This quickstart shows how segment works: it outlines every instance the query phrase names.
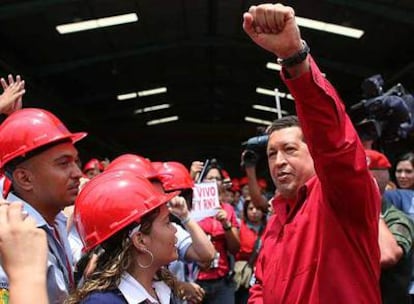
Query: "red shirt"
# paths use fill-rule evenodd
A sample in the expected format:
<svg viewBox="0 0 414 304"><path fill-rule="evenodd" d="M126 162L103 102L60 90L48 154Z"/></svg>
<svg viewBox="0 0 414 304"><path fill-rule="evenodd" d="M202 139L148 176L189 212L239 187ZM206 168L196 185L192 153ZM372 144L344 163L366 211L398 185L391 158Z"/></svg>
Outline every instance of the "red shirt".
<svg viewBox="0 0 414 304"><path fill-rule="evenodd" d="M229 263L227 255L227 243L225 237L225 232L220 221L216 220L215 217L209 217L202 220L198 223L205 233L210 236L210 240L211 240L217 252L220 254L219 259L218 268L211 268L207 270L200 270L197 280L208 280L221 278L227 275L229 271ZM222 203L221 206L227 213L227 219L231 222L232 226L238 228L238 224L234 209L230 204L226 203Z"/></svg>
<svg viewBox="0 0 414 304"><path fill-rule="evenodd" d="M311 71L294 79L284 80L295 99L296 107L306 141L314 162L316 173L299 191L297 201L289 202L280 197L274 198L275 215L271 218L263 238L263 247L256 265L256 274L257 282L250 290L249 304L267 303L276 304L320 304L374 304L381 303L378 281L380 272L378 238L378 224L380 205L380 196L374 181L368 171L364 150L339 98L335 90L322 75L310 55ZM291 212L286 214L288 204Z"/></svg>
<svg viewBox="0 0 414 304"><path fill-rule="evenodd" d="M255 242L256 242L258 236L258 232L248 226L244 220L241 223L240 227L240 231L239 235L240 239L240 249L235 258L238 260L249 261L251 255L253 251Z"/></svg>

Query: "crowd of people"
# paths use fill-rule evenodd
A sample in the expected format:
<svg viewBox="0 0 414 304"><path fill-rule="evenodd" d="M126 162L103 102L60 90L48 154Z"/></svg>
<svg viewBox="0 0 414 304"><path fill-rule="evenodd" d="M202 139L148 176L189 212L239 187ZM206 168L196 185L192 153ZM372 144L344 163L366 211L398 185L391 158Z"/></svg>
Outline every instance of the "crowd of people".
<svg viewBox="0 0 414 304"><path fill-rule="evenodd" d="M274 121L266 131L268 138L266 151L270 175L275 187L268 187L266 181L258 177L252 151L244 151L241 156L246 177L232 178L218 161L194 161L189 169L177 161L157 161L148 156L125 154L111 160L93 158L82 167L75 144L87 136L85 132L72 133L53 113L43 109L21 107L26 83L18 76L0 80L4 91L0 98L0 112L7 116L0 126L0 182L3 198L0 202L0 303L124 303L212 303L264 304L271 303L414 303L413 241L414 237L414 152L406 151L393 166L383 153L366 148L359 138L335 89L321 73L299 31L292 8L279 4L263 4L251 7L243 16L243 28L254 43L275 55L282 66L281 77L295 99L297 116L286 116ZM215 183L219 203L212 214L199 219L192 217L193 189L200 183Z"/></svg>

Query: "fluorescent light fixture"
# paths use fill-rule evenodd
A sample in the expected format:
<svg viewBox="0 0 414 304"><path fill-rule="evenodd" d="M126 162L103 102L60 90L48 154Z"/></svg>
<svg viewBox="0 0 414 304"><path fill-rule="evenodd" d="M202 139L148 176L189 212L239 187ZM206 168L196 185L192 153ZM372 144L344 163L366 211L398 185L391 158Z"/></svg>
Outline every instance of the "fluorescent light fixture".
<svg viewBox="0 0 414 304"><path fill-rule="evenodd" d="M256 91L257 93L270 96L275 96L275 94L276 96L275 91L271 90L258 87L257 86Z"/></svg>
<svg viewBox="0 0 414 304"><path fill-rule="evenodd" d="M117 96L117 99L121 101L129 99L131 99L139 97L144 97L146 96L164 93L168 92L166 87L161 87L159 88L151 89L138 92L134 92L123 94Z"/></svg>
<svg viewBox="0 0 414 304"><path fill-rule="evenodd" d="M296 23L300 26L312 29L331 33L345 36L358 39L361 38L365 31L354 28L342 26L330 23L315 20L296 16Z"/></svg>
<svg viewBox="0 0 414 304"><path fill-rule="evenodd" d="M256 90L257 93L270 96L276 96L276 94L274 90L265 89L263 88L257 87ZM278 95L280 98L284 98L292 100L294 100L293 96L289 93L281 92L279 90Z"/></svg>
<svg viewBox="0 0 414 304"><path fill-rule="evenodd" d="M125 100L130 99L136 98L138 96L137 93L129 93L125 94L122 94L117 96L117 99L121 101Z"/></svg>
<svg viewBox="0 0 414 304"><path fill-rule="evenodd" d="M164 93L168 92L166 87L161 87L159 88L158 88L147 90L142 91L138 92L138 96L141 97L152 95Z"/></svg>
<svg viewBox="0 0 414 304"><path fill-rule="evenodd" d="M134 114L139 114L147 112L155 111L165 109L170 108L171 105L169 104L159 104L161 105L157 105L143 108L134 110Z"/></svg>
<svg viewBox="0 0 414 304"><path fill-rule="evenodd" d="M171 117L166 117L159 119L147 121L149 122L145 123L149 126L160 124L166 123L174 121L176 121L180 118L177 116L169 116Z"/></svg>
<svg viewBox="0 0 414 304"><path fill-rule="evenodd" d="M269 69L279 71L281 71L282 68L280 64L269 62L266 64L266 68Z"/></svg>
<svg viewBox="0 0 414 304"><path fill-rule="evenodd" d="M113 26L127 23L138 22L138 17L136 13L130 13L126 14L108 17L84 21L65 24L60 25L56 26L57 31L61 34L65 34L82 31L90 30L105 27Z"/></svg>
<svg viewBox="0 0 414 304"><path fill-rule="evenodd" d="M278 110L275 108L267 106L259 105L255 104L251 106L253 107L251 108L258 110L270 112L274 113L278 113ZM290 114L286 111L282 110L281 113L285 115L286 115Z"/></svg>
<svg viewBox="0 0 414 304"><path fill-rule="evenodd" d="M259 124L270 125L272 124L272 122L267 120L260 119L252 117L246 116L245 119L245 121Z"/></svg>

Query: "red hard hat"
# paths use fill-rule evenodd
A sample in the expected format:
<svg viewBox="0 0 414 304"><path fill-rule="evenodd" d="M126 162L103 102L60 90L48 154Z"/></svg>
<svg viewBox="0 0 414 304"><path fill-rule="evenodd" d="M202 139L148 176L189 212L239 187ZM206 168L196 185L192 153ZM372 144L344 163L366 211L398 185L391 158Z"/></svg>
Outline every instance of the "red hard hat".
<svg viewBox="0 0 414 304"><path fill-rule="evenodd" d="M88 134L84 132L76 133L71 133L59 119L53 114L43 109L29 108L25 108L17 111L8 116L4 122L0 125L0 168L3 169L8 162L18 157L24 157L27 153L47 144L67 139L74 143L85 137Z"/></svg>
<svg viewBox="0 0 414 304"><path fill-rule="evenodd" d="M156 169L161 180L163 187L165 191L170 191L187 189L191 189L194 187L194 183L189 173L187 168L179 162L166 162L162 163L156 162L157 163L152 163L154 168Z"/></svg>
<svg viewBox="0 0 414 304"><path fill-rule="evenodd" d="M232 188L231 186L231 191L235 192L240 191L240 183L238 179L237 178L233 178L232 180L231 178Z"/></svg>
<svg viewBox="0 0 414 304"><path fill-rule="evenodd" d="M245 177L241 177L239 180L239 183L240 187L244 187L243 186L248 184L248 179L245 175Z"/></svg>
<svg viewBox="0 0 414 304"><path fill-rule="evenodd" d="M257 179L259 180L257 181L260 188L264 190L267 188L267 181L263 178L259 178L261 179Z"/></svg>
<svg viewBox="0 0 414 304"><path fill-rule="evenodd" d="M124 154L114 159L111 163L110 163L106 169L106 171L111 170L126 170L134 172L136 175L144 177L148 179L158 179L159 177L156 171L152 165L151 161L141 156L136 155L132 154Z"/></svg>
<svg viewBox="0 0 414 304"><path fill-rule="evenodd" d="M223 177L223 179L227 179L230 180L230 176L229 174L225 169L221 169L221 173Z"/></svg>
<svg viewBox="0 0 414 304"><path fill-rule="evenodd" d="M140 177L129 171L106 171L96 177L86 184L75 201L74 220L84 246L83 251L87 252L103 242L122 229L135 222L139 223L142 217L158 207L166 203L179 193L175 192L167 194L163 194L156 190L152 184L144 177Z"/></svg>
<svg viewBox="0 0 414 304"><path fill-rule="evenodd" d="M164 163L162 162L151 162L152 166L155 170L156 171L158 172L160 170Z"/></svg>
<svg viewBox="0 0 414 304"><path fill-rule="evenodd" d="M86 171L97 168L98 169L102 172L103 170L104 172L104 167L101 162L97 159L96 158L92 158L86 163L83 169L83 173L86 173Z"/></svg>

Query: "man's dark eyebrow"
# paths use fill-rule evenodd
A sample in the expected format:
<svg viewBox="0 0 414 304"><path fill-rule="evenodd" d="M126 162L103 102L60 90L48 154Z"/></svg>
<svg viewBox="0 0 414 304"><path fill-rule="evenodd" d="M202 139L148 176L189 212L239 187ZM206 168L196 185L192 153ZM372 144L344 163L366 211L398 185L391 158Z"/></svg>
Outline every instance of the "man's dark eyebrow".
<svg viewBox="0 0 414 304"><path fill-rule="evenodd" d="M52 161L57 162L64 159L72 159L76 160L78 158L76 155L76 157L70 154L64 154L59 156Z"/></svg>

